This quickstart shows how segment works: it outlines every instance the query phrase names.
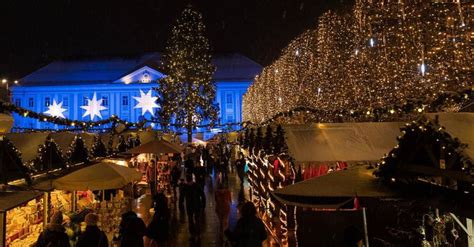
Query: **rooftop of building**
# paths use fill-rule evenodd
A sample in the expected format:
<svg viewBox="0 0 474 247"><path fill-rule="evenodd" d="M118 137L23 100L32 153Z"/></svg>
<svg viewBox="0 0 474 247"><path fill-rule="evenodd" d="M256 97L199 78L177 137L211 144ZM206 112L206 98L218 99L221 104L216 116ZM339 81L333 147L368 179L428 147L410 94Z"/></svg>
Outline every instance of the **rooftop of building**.
<svg viewBox="0 0 474 247"><path fill-rule="evenodd" d="M134 57L116 57L97 59L67 60L53 62L35 71L19 80L21 86L52 86L68 84L102 84L111 83L145 66L158 70L161 59L161 53L149 53ZM213 55L212 61L216 68L213 78L216 81L242 81L253 80L254 77L261 72L262 66L254 61L243 55L236 53L227 53Z"/></svg>

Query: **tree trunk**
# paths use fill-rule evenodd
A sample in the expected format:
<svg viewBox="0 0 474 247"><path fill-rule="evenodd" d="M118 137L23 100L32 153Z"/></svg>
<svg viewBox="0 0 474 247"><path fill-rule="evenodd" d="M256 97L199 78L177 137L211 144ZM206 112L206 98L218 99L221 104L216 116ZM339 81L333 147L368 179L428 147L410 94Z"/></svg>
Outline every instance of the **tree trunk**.
<svg viewBox="0 0 474 247"><path fill-rule="evenodd" d="M193 126L192 119L193 115L192 114L194 109L188 105L190 105L189 101L188 103L187 121L187 141L189 144L192 143L192 124ZM192 91L192 83L190 82L187 83L188 88L188 92L186 93L190 94ZM190 100L189 98L185 100Z"/></svg>
<svg viewBox="0 0 474 247"><path fill-rule="evenodd" d="M192 125L190 122L187 126L187 141L188 143L192 143ZM189 117L188 116L188 121L190 121Z"/></svg>

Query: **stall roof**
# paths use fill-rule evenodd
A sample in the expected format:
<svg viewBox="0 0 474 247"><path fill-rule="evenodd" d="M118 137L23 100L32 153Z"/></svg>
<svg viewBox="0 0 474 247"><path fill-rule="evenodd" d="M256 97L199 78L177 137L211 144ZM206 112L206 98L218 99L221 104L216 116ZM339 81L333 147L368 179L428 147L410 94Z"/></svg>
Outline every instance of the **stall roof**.
<svg viewBox="0 0 474 247"><path fill-rule="evenodd" d="M36 158L38 153L38 149L40 145L44 144L45 141L49 133L11 133L4 135L10 140L11 140L14 145L21 153L21 157L23 162L27 162L31 161Z"/></svg>
<svg viewBox="0 0 474 247"><path fill-rule="evenodd" d="M323 205L326 209L331 204L337 207L343 204L349 199L356 197L392 197L397 194L385 186L372 174L373 170L361 165L357 165L352 168L345 170L330 173L326 175L296 183L274 191L273 194L281 201L286 204L293 204L299 206L303 204L315 206L319 206Z"/></svg>
<svg viewBox="0 0 474 247"><path fill-rule="evenodd" d="M0 212L4 212L16 207L22 204L40 196L44 193L41 192L33 191L20 191L16 192L0 192Z"/></svg>
<svg viewBox="0 0 474 247"><path fill-rule="evenodd" d="M384 154L389 152L397 143L397 138L400 134L400 128L405 124L401 122L369 122L365 123L336 123L301 125L289 125L284 127L286 139L290 154L298 162L325 162L344 161L348 162L355 161L372 161L379 160Z"/></svg>
<svg viewBox="0 0 474 247"><path fill-rule="evenodd" d="M53 181L53 188L63 190L98 190L122 188L129 183L140 180L142 178L142 174L135 169L105 162L101 162L75 171Z"/></svg>
<svg viewBox="0 0 474 247"><path fill-rule="evenodd" d="M430 120L434 120L438 116L440 126L444 127L447 132L454 138L459 138L460 142L469 145L463 150L470 158L474 160L474 113L463 112L461 113L439 113L425 114Z"/></svg>
<svg viewBox="0 0 474 247"><path fill-rule="evenodd" d="M78 134L70 132L58 132L54 133L54 132L50 134L50 137L57 143L61 150L63 155L66 155L76 135L78 135ZM92 148L94 140L93 139L96 134L90 133L81 133L79 134L83 139L87 149L89 150Z"/></svg>

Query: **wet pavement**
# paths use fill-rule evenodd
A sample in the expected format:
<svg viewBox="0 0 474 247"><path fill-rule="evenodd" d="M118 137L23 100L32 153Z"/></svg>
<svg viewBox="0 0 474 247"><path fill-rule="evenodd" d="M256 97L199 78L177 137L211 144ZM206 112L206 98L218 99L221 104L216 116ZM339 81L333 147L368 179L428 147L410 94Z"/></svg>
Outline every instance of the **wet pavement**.
<svg viewBox="0 0 474 247"><path fill-rule="evenodd" d="M232 246L225 241L225 237L220 232L220 225L219 220L215 211L215 206L214 191L216 187L215 178L213 177L209 177L206 182L205 190L206 196L206 207L201 228L201 239L194 242L191 241L191 236L188 230L187 218L185 214L180 214L177 203L172 204L171 234L168 246L178 246L182 247L187 246ZM229 173L229 189L231 190L232 198L232 202L229 223L230 228L233 229L238 219L237 205L240 203L238 201L249 200L249 189L247 181L242 188L240 182L236 174L237 173ZM266 240L262 246L270 246Z"/></svg>

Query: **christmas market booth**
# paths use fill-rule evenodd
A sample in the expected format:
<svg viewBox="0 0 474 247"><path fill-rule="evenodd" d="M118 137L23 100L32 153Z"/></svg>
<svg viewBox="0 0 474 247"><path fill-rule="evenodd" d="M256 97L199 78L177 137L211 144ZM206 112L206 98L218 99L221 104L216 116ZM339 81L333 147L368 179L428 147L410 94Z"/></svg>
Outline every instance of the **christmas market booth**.
<svg viewBox="0 0 474 247"><path fill-rule="evenodd" d="M134 155L130 163L134 167L142 174L142 185L150 185L150 182L155 184L157 188L150 188L151 192L157 191L164 192L167 196L171 196L170 179L170 173L176 162L173 162L174 156L183 152L184 148L179 144L170 142L162 138L156 138L153 140L143 144L128 151L126 153ZM150 164L152 160L156 161L154 164Z"/></svg>
<svg viewBox="0 0 474 247"><path fill-rule="evenodd" d="M42 231L45 225L45 214L44 193L33 191L22 191L20 192L0 192L0 246L13 247L17 247L32 246L36 241L39 235Z"/></svg>
<svg viewBox="0 0 474 247"><path fill-rule="evenodd" d="M84 216L88 212L94 212L98 214L101 229L107 234L109 240L112 240L114 236L118 234L121 215L131 209L133 197L133 184L141 179L141 174L132 168L107 162L99 162L70 173L52 181L52 188L55 190L51 192L51 207L66 213L70 209L76 218L78 214Z"/></svg>
<svg viewBox="0 0 474 247"><path fill-rule="evenodd" d="M284 245L288 237L288 229L294 227L292 222L285 219L292 216L294 210L275 200L271 195L273 191L303 180L324 175L334 171L339 171L356 164L371 164L375 165L382 155L395 147L400 126L404 123L394 122L385 122L381 123L337 123L277 126L274 132L275 126L267 125L265 131L262 126L256 129L247 128L244 134L239 137L240 149L246 157L247 163L249 169L248 178L251 185L253 202L259 206L259 210L277 239L282 239Z"/></svg>
<svg viewBox="0 0 474 247"><path fill-rule="evenodd" d="M411 197L404 203L410 205L409 211L404 207L393 204L394 212L404 210L406 219L412 219L399 222L397 226L407 233L399 238L418 235L424 245L437 246L450 244L452 246L474 246L473 230L474 204L474 130L474 113L437 113L435 114L426 114L423 118L406 124L401 130L397 145L383 157L375 174L383 181L398 189L402 189L405 197ZM414 205L420 205L418 213L414 209ZM413 231L414 226L418 226L418 232Z"/></svg>
<svg viewBox="0 0 474 247"><path fill-rule="evenodd" d="M296 232L290 232L290 237L294 237L294 241L301 246L344 246L345 235L349 229L356 229L359 233L360 238L368 247L369 239L369 232L367 214L368 202L396 197L397 193L379 181L373 174L374 169L366 165L355 165L349 168L299 182L274 191L271 194L288 209L293 209L292 216L281 220L292 222L292 230ZM306 227L297 227L303 225Z"/></svg>

